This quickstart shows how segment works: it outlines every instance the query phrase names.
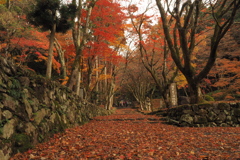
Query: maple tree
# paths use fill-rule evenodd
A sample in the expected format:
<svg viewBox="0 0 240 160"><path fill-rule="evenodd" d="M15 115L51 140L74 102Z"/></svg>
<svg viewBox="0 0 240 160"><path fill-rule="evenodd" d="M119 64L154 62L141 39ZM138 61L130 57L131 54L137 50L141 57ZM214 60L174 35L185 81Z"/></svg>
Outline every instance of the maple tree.
<svg viewBox="0 0 240 160"><path fill-rule="evenodd" d="M88 73L91 73L93 70L93 65L96 61L96 57L100 60L97 65L102 66L102 72L98 72L98 78L96 75L96 79L95 83L90 84L95 86L101 81L103 82L101 89L102 97L106 103L104 107L110 109L112 105L113 101L113 97L115 90L115 77L118 70L118 65L122 58L119 54L120 51L125 42L124 35L123 21L125 20L125 16L119 3L120 2L116 2L107 0L99 0L93 10L93 13L91 17L91 20L93 24L92 31L93 29L93 35L91 43L90 41L91 48L88 49L88 53L84 55L88 57L88 62L92 61L94 63L88 63ZM90 82L89 79L91 79L90 74L88 74L88 82Z"/></svg>
<svg viewBox="0 0 240 160"><path fill-rule="evenodd" d="M12 60L14 60L17 65L19 65L33 69L36 73L43 75L45 75L46 66L45 63L47 61L48 45L48 39L47 37L48 33L46 32L32 31L31 30L27 33L27 37L15 37L10 41L12 50L11 52ZM54 51L53 64L53 73L56 75L60 74L60 68L61 66L58 60L57 54Z"/></svg>
<svg viewBox="0 0 240 160"><path fill-rule="evenodd" d="M75 89L74 85L84 89L86 99L92 102L102 101L106 109L111 109L113 104L113 97L119 87L126 88L133 93L140 104L140 108L144 109L144 102L147 94L155 85L150 75L144 68L152 66L152 72L157 72L156 77L161 75L166 65L167 78L171 77L175 70L171 57L167 56L164 49L171 49L165 43L161 22L155 25L151 25L145 21L148 17L137 17L135 23L143 21L140 37L135 45L138 50L133 51L125 45L124 29L128 24L123 25L124 16L117 3L104 0L100 0L88 9L90 2L82 6L81 21L76 22L73 32L69 31L65 34L57 34L54 41L56 50L53 54L53 68L58 74L62 74L61 79L65 85L68 76L70 76L77 67L77 70L79 83L76 78L71 89ZM165 159L234 159L239 158L239 130L235 128L210 127L206 128L179 128L161 123L160 117L149 115L143 115L131 109L116 110L116 114L103 117L96 117L88 124L69 129L62 133L57 134L49 141L39 145L23 154L19 153L10 159L74 159L78 158L93 159ZM0 6L0 28L1 54L11 58L19 65L26 65L42 75L48 55L47 32L40 32L35 29L27 30L27 26L22 16L20 20L17 15L23 15L23 12L11 11L4 6ZM218 91L213 94L216 98L235 99L234 94L239 95L240 78L239 71L239 51L234 49L239 45L226 35L221 42L215 64L207 76L199 82L201 86L205 86ZM208 38L213 32L205 33L200 31L211 30L214 19L210 18L198 29L195 40L196 44L191 55L191 65L198 75L204 67L207 60L211 42ZM179 86L186 86L186 81L184 74L179 74ZM13 4L10 9L23 4L8 0ZM184 63L183 51L179 51L180 59ZM179 35L174 47L180 47ZM171 34L176 29L173 25L169 25ZM119 55L120 52L131 52L131 55ZM80 33L78 37L72 38L76 33ZM134 11L137 7L132 7L130 11ZM89 13L89 24L86 20ZM203 7L202 14L207 7ZM168 16L168 20L175 19ZM181 24L185 19L180 19ZM142 35L144 40L140 41ZM239 35L233 32L234 36ZM85 43L80 41L85 39Z"/></svg>
<svg viewBox="0 0 240 160"><path fill-rule="evenodd" d="M75 49L76 53L72 67L67 85L71 90L75 91L78 96L80 93L81 69L82 70L81 66L82 66L83 55L83 51L87 42L89 37L91 36L91 32L90 17L92 13L92 10L97 0L87 0L86 3L81 0L77 1L73 0L72 4L77 6L77 12L76 17L71 20L74 21L74 26L72 30L72 35Z"/></svg>
<svg viewBox="0 0 240 160"><path fill-rule="evenodd" d="M83 6L81 17L82 21L80 28L78 28L78 22L75 22L75 27L73 31L69 31L65 34L56 34L54 43L55 47L53 60L53 64L58 68L53 67L61 77L59 80L64 84L68 81L67 86L73 90L79 92L80 83L85 84L81 86L84 91L84 98L91 100L98 91L103 93L100 101L109 102L104 98L113 97L115 90L113 86L115 86L114 81L117 70L117 65L121 60L121 56L118 55L124 43L124 32L122 24L124 16L120 6L118 3L114 3L110 1L100 1L95 10L93 10L94 14L92 17L89 11L89 23L91 23L91 28L88 30L83 29L82 26L86 22L84 17L86 16L88 10ZM74 71L77 67L79 74L81 70L81 78L77 79L82 82L77 83L73 77ZM46 62L46 53L38 60L35 59L35 63L42 63L43 57ZM86 44L83 44L81 41L84 34L86 39L85 40ZM81 42L80 45L81 49L77 51L78 42ZM79 63L78 58L81 54L81 60ZM88 35L83 33L84 31L88 31ZM33 70L38 70L36 65ZM104 14L98 14L104 10ZM46 39L42 39L46 44ZM42 64L43 68L46 64ZM76 35L78 31L79 36ZM92 35L91 39L88 38ZM113 10L110 8L116 8ZM39 42L35 43L39 45ZM79 87L72 87L77 86Z"/></svg>
<svg viewBox="0 0 240 160"><path fill-rule="evenodd" d="M59 60L61 65L61 76L63 80L67 77L67 69L65 63L65 59L64 54L65 56L65 50L63 50L63 49L57 38L55 38L54 43L54 45L57 51Z"/></svg>
<svg viewBox="0 0 240 160"><path fill-rule="evenodd" d="M205 78L213 66L216 59L217 54L217 50L219 43L222 38L226 33L234 21L234 17L240 5L240 0L233 0L229 3L225 0L213 1L208 1L204 2L200 0L198 0L182 2L179 0L174 1L174 2L166 0L165 4L159 0L156 0L157 5L161 14L162 24L169 49L170 49L172 57L178 68L183 74L187 79L191 94L191 103L196 103L201 101L199 90L199 84L202 79ZM196 45L195 41L200 19L205 17L200 15L204 5L208 5L210 9L213 20L213 26L214 32L211 36L211 48L209 52L209 56L205 65L203 69L197 74L195 68L192 64L192 54L194 49ZM168 12L172 16L171 20L174 20L175 26L175 32L170 32L169 30L167 16L166 18ZM183 57L183 62L180 57L180 53ZM170 5L174 6L172 10L169 6ZM180 47L176 42L180 41ZM227 16L227 19L224 19L224 16ZM166 4L167 8L163 6ZM176 36L179 35L179 38Z"/></svg>
<svg viewBox="0 0 240 160"><path fill-rule="evenodd" d="M151 16L146 15L148 8L142 13L135 15L134 14L137 10L137 6L129 6L128 13L132 23L133 29L137 35L138 39L138 47L139 53L141 57L141 60L146 70L150 73L156 84L160 92L160 93L164 100L166 107L170 107L171 103L168 96L169 92L170 84L174 82L174 80L177 75L178 71L175 66L169 54L169 50L166 44L165 37L161 35L163 35L163 31L159 23L162 23L159 21L156 25L151 25L151 19L150 21Z"/></svg>
<svg viewBox="0 0 240 160"><path fill-rule="evenodd" d="M235 23L226 34L226 35L222 40L219 47L218 52L218 56L216 60L216 62L214 66L210 72L206 80L204 80L208 83L204 83L207 85L205 90L215 98L215 100L234 100L239 99L238 95L239 89L239 74L238 70L239 66L239 47L238 43L239 39L234 35L238 35L239 31L238 27L239 23ZM205 53L205 49L200 50L203 54Z"/></svg>
<svg viewBox="0 0 240 160"><path fill-rule="evenodd" d="M1 38L1 55L7 58L11 58L17 65L21 65L25 67L29 67L35 70L38 74L43 74L42 71L46 70L45 65L45 61L47 60L47 56L46 52L48 47L47 42L46 32L42 33L36 30L32 29L30 25L26 22L26 18L25 13L29 10L29 6L25 4L32 1L30 0L23 0L19 1L11 1L11 6L9 10L3 5L1 5L1 11L2 15L0 19L1 31L0 30ZM53 67L56 72L58 72L59 64L54 57L53 62Z"/></svg>
<svg viewBox="0 0 240 160"><path fill-rule="evenodd" d="M149 110L149 108L147 108L145 103L148 96L150 99L151 95L150 92L154 89L156 85L151 76L148 72L146 72L145 68L141 61L141 58L138 53L138 55L133 56L128 59L128 65L125 72L124 71L124 75L122 75L124 79L123 85L128 91L128 92L132 93L132 94L136 100L140 105L140 109L143 110Z"/></svg>
<svg viewBox="0 0 240 160"><path fill-rule="evenodd" d="M70 73L71 75L72 66L74 62L74 59L76 55L76 52L72 36L72 30L70 30L65 33L57 33L55 39L54 45L57 53L58 53L58 57L57 58L61 64L61 75L59 81L64 85L66 85L69 78Z"/></svg>
<svg viewBox="0 0 240 160"><path fill-rule="evenodd" d="M27 66L36 71L36 72L41 74L42 70L45 70L44 65L46 64L36 65L45 61L45 54L47 47L47 41L46 34L35 31L32 30L28 23L26 23L25 13L29 10L29 6L24 3L29 2L32 0L23 0L19 1L11 1L11 6L8 10L3 4L0 8L1 16L0 20L1 32L0 30L1 38L1 55L5 57L5 58L9 58L13 61L18 65ZM54 69L57 69L58 65L54 58Z"/></svg>
<svg viewBox="0 0 240 160"><path fill-rule="evenodd" d="M102 99L106 98L109 100L100 100L108 103L114 93L114 80L116 69L116 65L121 57L117 55L121 47L120 46L124 43L123 39L124 35L122 23L124 19L124 15L118 2L107 0L100 0L98 1L89 1L86 7L80 6L78 11L79 21L75 23L75 26L73 30L73 39L75 47L76 53L75 59L72 66L71 73L67 86L71 89L75 88L78 95L81 87L84 91L84 98L91 100L97 101L95 95L100 93L99 85L100 87L101 85Z"/></svg>

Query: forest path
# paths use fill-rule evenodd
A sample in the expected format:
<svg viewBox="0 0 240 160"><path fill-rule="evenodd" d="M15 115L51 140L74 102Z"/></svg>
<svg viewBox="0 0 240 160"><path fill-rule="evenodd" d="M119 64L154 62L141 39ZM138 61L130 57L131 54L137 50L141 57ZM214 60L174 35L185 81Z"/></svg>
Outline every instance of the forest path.
<svg viewBox="0 0 240 160"><path fill-rule="evenodd" d="M210 128L212 127L200 128L178 127L165 124L161 122L161 118L154 115L144 115L133 109L127 108L117 109L115 114L107 116L100 116L96 117L87 124L73 128L67 129L65 133L57 134L47 142L38 145L34 149L22 154L18 154L12 158L12 160L27 159L52 160L83 160L87 159L96 160L126 160L130 159L137 160L159 160L164 159L168 160L172 159L176 160L178 159L211 160L230 159L232 160L240 158L240 128L220 127Z"/></svg>

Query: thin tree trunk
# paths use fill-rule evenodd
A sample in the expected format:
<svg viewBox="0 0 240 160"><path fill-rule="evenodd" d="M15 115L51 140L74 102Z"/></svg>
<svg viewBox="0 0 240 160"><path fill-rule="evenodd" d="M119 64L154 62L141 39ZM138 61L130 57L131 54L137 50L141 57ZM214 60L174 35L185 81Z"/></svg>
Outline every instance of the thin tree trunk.
<svg viewBox="0 0 240 160"><path fill-rule="evenodd" d="M81 79L81 72L80 70L77 74L76 88L75 92L76 92L77 95L80 95L80 91L81 85L80 83ZM83 96L82 94L81 96Z"/></svg>
<svg viewBox="0 0 240 160"><path fill-rule="evenodd" d="M10 0L7 0L6 5L7 9L10 9L11 5L10 4Z"/></svg>
<svg viewBox="0 0 240 160"><path fill-rule="evenodd" d="M106 92L107 87L108 83L107 80L107 76L104 81L104 91ZM105 62L103 63L105 63L104 74L106 77L107 75L107 63L105 58Z"/></svg>
<svg viewBox="0 0 240 160"><path fill-rule="evenodd" d="M140 101L139 100L140 106L140 108L143 112L144 108L144 102Z"/></svg>
<svg viewBox="0 0 240 160"><path fill-rule="evenodd" d="M57 39L55 37L55 44L54 42L55 46L55 47L57 51L59 56L59 60L61 65L61 73L62 79L66 79L67 74L66 71L66 67L65 60L64 56L65 50L62 50L62 48Z"/></svg>
<svg viewBox="0 0 240 160"><path fill-rule="evenodd" d="M106 94L107 92L106 97L106 104L105 108L108 110L110 110L112 108L113 104L114 93L115 85L115 78L114 74L115 66L112 66L111 64L111 73L110 73L112 76L110 80L108 91L106 87Z"/></svg>
<svg viewBox="0 0 240 160"><path fill-rule="evenodd" d="M97 104L99 97L99 81L98 80L99 76L98 67L99 67L98 62L98 55L96 58L96 63L95 61L96 65L96 68L95 66L96 70L96 84L97 82L95 90L96 92L96 102L95 103Z"/></svg>
<svg viewBox="0 0 240 160"><path fill-rule="evenodd" d="M52 69L53 54L54 42L55 35L56 31L56 23L54 23L52 28L51 30L49 44L48 58L47 63L46 77L49 79L51 79ZM56 17L56 15L54 19L55 21Z"/></svg>
<svg viewBox="0 0 240 160"><path fill-rule="evenodd" d="M105 109L110 110L113 106L114 91L115 85L113 81L110 83L110 87L109 92L106 98L106 102Z"/></svg>
<svg viewBox="0 0 240 160"><path fill-rule="evenodd" d="M82 53L85 47L86 42L87 44L87 39L90 35L91 34L90 29L90 18L92 11L93 8L97 0L91 0L89 4L86 9L87 13L87 15L85 18L86 22L85 26L82 26L82 11L84 7L83 2L82 0L78 0L78 4L76 0L73 0L72 3L76 5L78 5L78 11L77 21L73 29L72 35L76 51L76 55L74 63L72 68L72 72L68 81L67 85L69 88L69 89L73 90L73 86L81 82L80 81L80 79L78 77L79 71L81 71L82 57L83 56ZM77 90L79 89L80 83L79 85ZM72 20L75 21L75 19Z"/></svg>

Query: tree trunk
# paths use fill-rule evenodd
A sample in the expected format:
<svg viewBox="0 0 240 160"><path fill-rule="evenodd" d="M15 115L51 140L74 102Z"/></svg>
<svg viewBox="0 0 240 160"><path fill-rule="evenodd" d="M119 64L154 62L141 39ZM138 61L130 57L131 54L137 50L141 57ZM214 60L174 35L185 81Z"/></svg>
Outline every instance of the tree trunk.
<svg viewBox="0 0 240 160"><path fill-rule="evenodd" d="M163 100L165 104L166 109L167 108L170 108L171 105L169 99L169 90L166 91L162 94Z"/></svg>
<svg viewBox="0 0 240 160"><path fill-rule="evenodd" d="M75 91L77 95L81 95L80 94L81 83L80 85L81 78L81 73L79 70L77 74L76 86ZM82 94L81 96L83 96Z"/></svg>
<svg viewBox="0 0 240 160"><path fill-rule="evenodd" d="M82 11L85 6L84 5L82 0L78 0L78 4L76 2L76 0L73 0L72 3L79 6L78 7L78 13L76 19L72 19L74 22L77 18L77 22L75 22L75 26L73 28L72 35L76 51L76 55L74 63L72 68L72 72L68 81L67 85L69 88L69 89L73 90L74 85L80 83L80 78L79 80L78 75L82 68L81 67L83 53L82 53L85 47L86 42L87 44L87 39L91 34L90 29L90 18L92 11L93 8L97 0L91 0L89 4L86 9L87 13L87 16L84 18L82 16ZM81 19L86 19L86 23L83 27ZM80 88L79 86L77 90L81 89Z"/></svg>
<svg viewBox="0 0 240 160"><path fill-rule="evenodd" d="M201 5L204 1L197 0L191 1L187 1L181 6L180 0L174 1L176 2L165 1L169 6L174 5L174 10L170 11L172 9L166 7L164 3L160 0L156 0L157 5L161 15L162 25L167 42L169 48L171 52L171 55L177 67L183 74L187 80L189 85L190 93L191 103L198 103L202 101L201 93L199 89L199 84L201 80L207 76L214 64L217 57L217 49L221 39L222 39L233 23L237 11L239 10L240 2L239 0L234 0L230 3L227 3L227 0L217 1L215 3L219 3L219 7L215 7L215 4L210 4L208 8L212 10L212 15L214 18L214 34L210 36L211 40L211 48L209 52L209 56L207 62L202 70L196 75L196 68L191 64L193 51L197 44L195 40L197 32L197 28L200 24L199 21L203 20L200 13L201 11ZM172 15L171 19L174 23L175 20L175 27L173 32L170 31L168 20L168 15ZM179 57L181 51L183 59ZM175 42L180 41L180 46ZM223 18L228 15L227 19ZM178 36L176 35L178 30ZM191 36L186 36L189 34Z"/></svg>
<svg viewBox="0 0 240 160"><path fill-rule="evenodd" d="M111 109L113 105L114 91L115 85L114 78L112 78L110 84L109 83L110 87L109 85L109 90L106 96L106 103L105 107L108 111L109 110Z"/></svg>
<svg viewBox="0 0 240 160"><path fill-rule="evenodd" d="M140 108L143 112L144 108L144 102L140 100L139 102L140 104Z"/></svg>
<svg viewBox="0 0 240 160"><path fill-rule="evenodd" d="M104 92L102 93L107 93L106 90L107 92L107 88L108 82L106 77L104 80ZM104 71L104 75L107 76L107 66L106 57L105 60L104 65L105 63Z"/></svg>
<svg viewBox="0 0 240 160"><path fill-rule="evenodd" d="M48 55L47 66L46 74L46 78L51 79L52 69L53 54L54 42L56 30L56 23L54 23L51 30L50 34L49 47ZM56 16L55 15L54 21L56 20Z"/></svg>
<svg viewBox="0 0 240 160"><path fill-rule="evenodd" d="M6 5L7 9L10 9L11 5L10 4L10 0L7 0Z"/></svg>
<svg viewBox="0 0 240 160"><path fill-rule="evenodd" d="M61 73L62 79L66 79L67 75L66 70L65 60L64 56L65 50L62 50L62 48L57 39L55 37L55 44L54 42L55 46L55 47L57 51L59 56L59 60L61 65Z"/></svg>
<svg viewBox="0 0 240 160"><path fill-rule="evenodd" d="M99 100L99 82L98 77L99 79L99 75L98 66L99 68L98 61L98 55L96 58L95 64L96 62L95 66L96 70L96 85L95 89L96 95L96 99L95 103L97 104Z"/></svg>
<svg viewBox="0 0 240 160"><path fill-rule="evenodd" d="M190 99L190 103L193 104L201 103L203 100L202 94L201 91L199 84L200 83L194 83L194 80L193 82L189 82Z"/></svg>

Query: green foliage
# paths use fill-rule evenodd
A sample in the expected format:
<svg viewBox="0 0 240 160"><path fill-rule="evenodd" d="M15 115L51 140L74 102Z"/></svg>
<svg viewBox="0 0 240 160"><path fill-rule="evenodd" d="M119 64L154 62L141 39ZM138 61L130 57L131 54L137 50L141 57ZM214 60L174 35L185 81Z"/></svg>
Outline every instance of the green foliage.
<svg viewBox="0 0 240 160"><path fill-rule="evenodd" d="M42 104L39 105L39 108L48 108L48 106L47 105L42 103Z"/></svg>
<svg viewBox="0 0 240 160"><path fill-rule="evenodd" d="M11 82L9 87L12 89L19 89L21 86L20 82L16 79L13 78L11 81L12 83Z"/></svg>
<svg viewBox="0 0 240 160"><path fill-rule="evenodd" d="M58 0L44 0L46 1L37 0L37 4L33 10L32 12L28 13L27 18L29 19L30 23L36 26L37 27L42 27L40 28L44 31L46 31L52 28L54 21L54 17L56 13L56 10L58 10L60 3L60 1Z"/></svg>
<svg viewBox="0 0 240 160"><path fill-rule="evenodd" d="M8 11L6 7L5 6L5 5L0 4L0 13L7 12Z"/></svg>
<svg viewBox="0 0 240 160"><path fill-rule="evenodd" d="M28 13L27 17L31 24L36 25L34 26L39 27L44 31L51 30L53 25L56 24L56 31L58 32L62 32L64 33L72 27L73 23L70 19L69 21L70 18L74 17L77 9L76 10L76 6L72 5L65 5L60 3L60 0L47 0L43 1L41 0L37 0L37 4L32 11Z"/></svg>
<svg viewBox="0 0 240 160"><path fill-rule="evenodd" d="M212 97L216 100L219 100L219 97L221 95L222 91L221 90L217 90L212 92L211 92L207 94L208 95ZM207 95L205 95L205 96L206 96ZM218 96L218 95L219 95L219 96Z"/></svg>
<svg viewBox="0 0 240 160"><path fill-rule="evenodd" d="M21 92L20 92L17 90L9 90L8 92L10 96L16 99L19 99L21 96Z"/></svg>
<svg viewBox="0 0 240 160"><path fill-rule="evenodd" d="M38 140L39 142L43 142L45 137L41 134L38 135Z"/></svg>
<svg viewBox="0 0 240 160"><path fill-rule="evenodd" d="M19 37L23 35L24 26L22 22L18 17L17 19L17 13L13 11L12 12L7 9L4 5L0 5L0 31L4 31L4 33L1 33L0 41L5 41L9 42L9 38L10 39L14 37ZM26 24L25 22L24 24Z"/></svg>
<svg viewBox="0 0 240 160"><path fill-rule="evenodd" d="M64 109L58 108L57 111L59 115L65 115L66 113L62 110Z"/></svg>
<svg viewBox="0 0 240 160"><path fill-rule="evenodd" d="M28 99L28 103L31 105L34 105L34 101L30 99Z"/></svg>
<svg viewBox="0 0 240 160"><path fill-rule="evenodd" d="M16 79L13 78L12 77L8 83L8 94L12 97L16 99L18 99L22 97L23 95L22 91L20 90L21 86L20 82Z"/></svg>
<svg viewBox="0 0 240 160"><path fill-rule="evenodd" d="M209 95L205 95L204 98L206 101L215 101L213 97Z"/></svg>
<svg viewBox="0 0 240 160"><path fill-rule="evenodd" d="M59 130L57 131L62 132L67 128L67 124L64 123L59 114L56 114L56 121L54 122L57 122L58 126L57 124L55 130Z"/></svg>
<svg viewBox="0 0 240 160"><path fill-rule="evenodd" d="M69 29L73 26L73 21L69 21L69 18L74 19L76 11L77 11L76 6L72 4L68 5L65 5L61 6L60 10L59 11L61 16L59 20L59 24L60 24L62 25L57 25L57 32L61 32L66 33L68 30Z"/></svg>
<svg viewBox="0 0 240 160"><path fill-rule="evenodd" d="M23 10L18 6L15 5L12 7L14 11L18 14L21 14Z"/></svg>
<svg viewBox="0 0 240 160"><path fill-rule="evenodd" d="M235 22L240 22L240 13L236 15Z"/></svg>

